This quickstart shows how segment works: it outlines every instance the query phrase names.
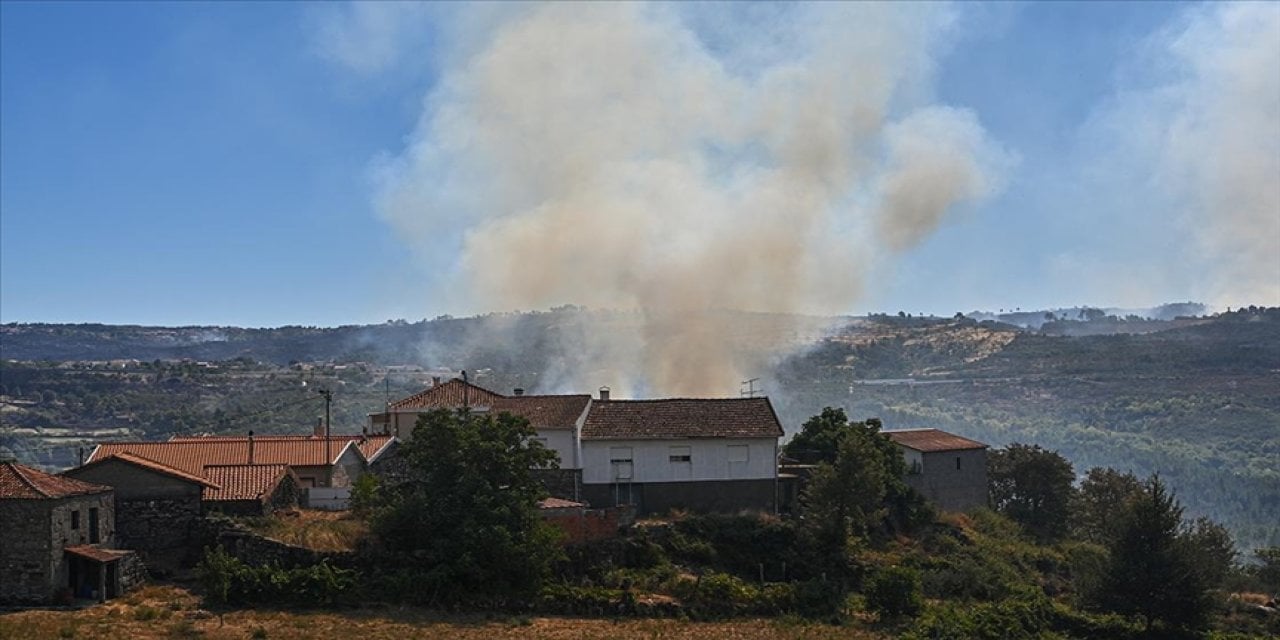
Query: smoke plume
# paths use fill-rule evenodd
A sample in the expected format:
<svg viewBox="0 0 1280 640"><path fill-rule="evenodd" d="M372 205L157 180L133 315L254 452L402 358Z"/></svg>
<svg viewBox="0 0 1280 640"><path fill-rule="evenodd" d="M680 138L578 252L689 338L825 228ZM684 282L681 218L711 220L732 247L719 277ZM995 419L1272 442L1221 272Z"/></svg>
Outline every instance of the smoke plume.
<svg viewBox="0 0 1280 640"><path fill-rule="evenodd" d="M425 103L424 113L403 154L389 161L380 173L379 210L410 242L432 256L460 251L460 262L432 301L475 310L544 308L565 303L634 311L634 320L567 330L566 352L577 352L591 366L563 373L561 384L583 390L605 382L619 393L702 395L732 393L771 345L745 350L728 310L820 314L847 313L860 295L868 269L925 239L953 209L998 190L1008 154L991 142L972 111L930 103L931 73L954 20L948 8L935 5L824 4L759 8L720 5L662 6L617 3L520 5L498 19L473 20Z"/></svg>

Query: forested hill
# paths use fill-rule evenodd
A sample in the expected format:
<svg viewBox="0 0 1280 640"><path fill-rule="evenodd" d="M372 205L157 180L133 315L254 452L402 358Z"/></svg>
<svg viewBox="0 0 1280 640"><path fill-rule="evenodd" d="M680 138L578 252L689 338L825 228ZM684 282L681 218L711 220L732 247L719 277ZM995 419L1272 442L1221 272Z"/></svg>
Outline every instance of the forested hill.
<svg viewBox="0 0 1280 640"><path fill-rule="evenodd" d="M1194 514L1211 516L1227 524L1245 546L1280 541L1280 309L1248 309L1212 316L1155 320L1080 313L1058 314L1038 330L960 316L944 319L902 315L831 319L730 313L736 345L789 345L793 354L758 373L789 433L826 405L845 407L852 418L881 417L889 428L932 426L959 432L997 446L1013 442L1037 443L1063 452L1081 473L1096 464L1164 476ZM330 328L286 327L271 329L25 324L0 325L0 444L37 463L52 466L74 463L75 445L114 433L157 438L176 431L295 431L308 428L322 411L312 387L301 387L300 379L334 387L335 429L358 432L365 414L379 410L387 398L417 390L433 374L468 369L479 383L501 390L520 385L533 392L563 389L539 389L539 373L562 361L585 323L635 324L636 313L586 311L572 307L545 312Z"/></svg>

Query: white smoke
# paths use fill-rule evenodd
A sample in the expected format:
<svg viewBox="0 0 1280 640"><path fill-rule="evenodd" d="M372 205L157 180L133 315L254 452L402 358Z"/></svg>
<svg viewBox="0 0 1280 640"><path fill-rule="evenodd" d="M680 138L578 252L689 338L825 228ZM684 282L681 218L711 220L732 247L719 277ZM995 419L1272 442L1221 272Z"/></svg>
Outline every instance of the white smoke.
<svg viewBox="0 0 1280 640"><path fill-rule="evenodd" d="M743 354L723 309L820 314L847 312L861 294L868 267L925 239L954 207L978 200L997 190L1009 155L990 141L973 112L929 102L934 63L954 20L948 7L930 4L820 4L750 9L740 5L671 6L610 3L517 5L499 19L461 21L458 53L426 100L424 114L405 151L382 169L378 209L411 244L432 255L460 251L461 261L446 290L424 291L423 298L476 310L544 308L565 303L643 311L639 322L580 332L566 349L587 349L601 358L580 389L608 382L621 393L638 389L664 394L720 394L733 390L754 365Z"/></svg>
<svg viewBox="0 0 1280 640"><path fill-rule="evenodd" d="M1222 3L1192 8L1142 43L1137 56L1122 68L1121 87L1084 131L1091 140L1085 161L1102 168L1095 184L1102 197L1083 196L1119 215L1159 214L1145 243L1164 238L1167 244L1146 248L1144 261L1128 258L1124 269L1110 269L1107 277L1127 301L1144 300L1136 291L1174 288L1173 295L1202 299L1219 308L1247 304L1280 305L1280 6L1272 3Z"/></svg>

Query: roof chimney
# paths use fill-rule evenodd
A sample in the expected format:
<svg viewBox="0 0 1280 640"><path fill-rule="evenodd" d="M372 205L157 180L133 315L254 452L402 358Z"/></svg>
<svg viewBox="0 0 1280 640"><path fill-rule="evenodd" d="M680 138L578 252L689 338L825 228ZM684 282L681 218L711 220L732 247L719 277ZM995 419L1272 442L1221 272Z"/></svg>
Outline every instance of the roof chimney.
<svg viewBox="0 0 1280 640"><path fill-rule="evenodd" d="M515 388L514 389L514 393L513 391L514 396L523 396L524 394L524 389L519 387Z"/></svg>
<svg viewBox="0 0 1280 640"><path fill-rule="evenodd" d="M324 427L324 422L322 418L318 417L317 422L313 430L313 437L323 437L325 432Z"/></svg>
<svg viewBox="0 0 1280 640"><path fill-rule="evenodd" d="M441 377L439 376L432 376L432 379L433 387L440 386L441 384Z"/></svg>
<svg viewBox="0 0 1280 640"><path fill-rule="evenodd" d="M610 388L607 386L601 386L599 389L599 399L603 401L608 401L610 398Z"/></svg>
<svg viewBox="0 0 1280 640"><path fill-rule="evenodd" d="M253 466L254 462L254 433L251 429L248 433L248 464Z"/></svg>

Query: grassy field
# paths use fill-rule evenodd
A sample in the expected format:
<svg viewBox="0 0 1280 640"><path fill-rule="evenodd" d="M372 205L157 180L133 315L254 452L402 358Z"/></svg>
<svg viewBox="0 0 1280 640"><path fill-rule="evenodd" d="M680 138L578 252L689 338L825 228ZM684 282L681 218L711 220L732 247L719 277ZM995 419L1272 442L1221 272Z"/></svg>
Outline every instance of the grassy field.
<svg viewBox="0 0 1280 640"><path fill-rule="evenodd" d="M354 637L364 640L405 640L411 638L448 638L498 640L524 638L581 639L593 638L663 640L721 638L733 640L801 639L805 640L889 638L869 630L796 621L747 619L725 622L693 622L667 619L651 620L624 620L506 616L450 616L411 607L394 607L332 612L292 612L269 610L239 610L221 613L202 610L199 598L184 589L170 586L150 586L105 604L74 611L28 611L0 614L0 640L79 639L159 639L163 638L244 639L286 639Z"/></svg>
<svg viewBox="0 0 1280 640"><path fill-rule="evenodd" d="M355 517L349 511L331 512L312 510L292 510L265 517L245 518L241 520L248 528L264 536L287 543L320 551L352 551L360 539L368 534L368 526L365 521Z"/></svg>

